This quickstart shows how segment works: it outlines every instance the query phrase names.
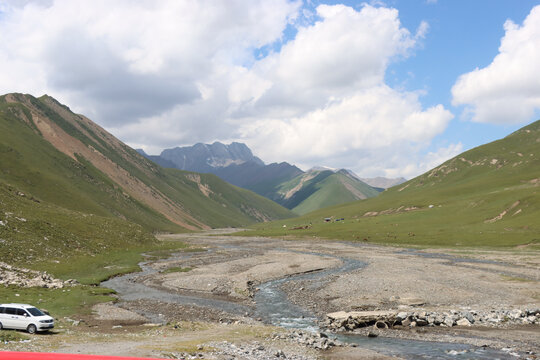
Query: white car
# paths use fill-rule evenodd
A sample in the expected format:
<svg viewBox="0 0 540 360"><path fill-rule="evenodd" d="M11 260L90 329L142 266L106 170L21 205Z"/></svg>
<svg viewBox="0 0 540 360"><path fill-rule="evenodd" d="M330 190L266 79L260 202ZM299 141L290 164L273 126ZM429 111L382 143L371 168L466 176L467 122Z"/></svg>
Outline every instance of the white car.
<svg viewBox="0 0 540 360"><path fill-rule="evenodd" d="M32 305L24 304L0 304L0 330L5 329L13 329L26 330L27 332L32 334L38 331L46 331L54 328L54 319Z"/></svg>

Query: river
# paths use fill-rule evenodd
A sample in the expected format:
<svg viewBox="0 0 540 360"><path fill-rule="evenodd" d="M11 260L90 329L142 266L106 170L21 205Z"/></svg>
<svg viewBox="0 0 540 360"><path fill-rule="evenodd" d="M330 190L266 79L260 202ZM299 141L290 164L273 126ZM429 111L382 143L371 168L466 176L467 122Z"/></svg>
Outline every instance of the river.
<svg viewBox="0 0 540 360"><path fill-rule="evenodd" d="M145 262L141 263L142 272L116 277L102 283L102 286L113 289L117 292L121 299L126 301L142 299L157 300L164 302L213 308L229 313L240 315L250 314L253 318L259 318L266 323L285 328L313 332L320 331L317 317L310 311L293 304L281 289L284 284L291 281L310 280L316 286L323 286L332 275L349 272L366 266L364 262L343 257L338 257L343 264L338 267L325 270L281 278L260 284L254 298L254 307L229 301L182 295L150 287L136 281L138 277L158 272ZM452 343L421 341L381 337L371 338L356 335L338 334L337 338L341 341L348 343L355 343L359 347L375 351L387 355L396 356L407 359L516 359L507 352L488 348ZM143 314L153 321L160 322L159 309L154 313ZM188 258L194 254L174 254L173 259ZM319 253L307 252L307 253L326 257L331 255ZM230 249L236 245L222 244L223 248Z"/></svg>

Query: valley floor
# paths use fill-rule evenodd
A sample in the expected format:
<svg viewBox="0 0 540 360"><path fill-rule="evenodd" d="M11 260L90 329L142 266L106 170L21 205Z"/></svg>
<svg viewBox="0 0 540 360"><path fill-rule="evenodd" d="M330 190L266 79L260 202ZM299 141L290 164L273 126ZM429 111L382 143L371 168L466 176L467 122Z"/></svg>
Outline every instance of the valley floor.
<svg viewBox="0 0 540 360"><path fill-rule="evenodd" d="M363 341L356 346L338 346L322 351L315 345L305 345L318 340L267 324L279 307L292 307L295 303L307 320L314 315L319 321L309 325L323 324L327 313L340 311L390 310L410 312L444 312L459 311L494 313L507 310L540 308L540 254L523 249L496 250L414 250L321 240L279 239L226 236L218 231L212 233L172 235L166 236L186 242L201 250L146 264L142 273L114 279L103 285L115 288L121 297L116 305L97 305L92 316L60 320L61 328L48 335L33 335L28 342L5 344L0 348L24 351L43 351L179 358L194 356L210 359L263 359L278 358L281 350L288 359L380 359L400 357L399 349L392 352L382 351ZM522 325L505 319L482 325L445 327L398 327L391 329L357 329L357 333L364 337L369 331L382 338L410 339L462 344L463 348L480 345L531 358L540 355L540 323ZM283 291L287 296L268 310L255 305L269 280L286 279L271 286L270 291ZM298 274L324 274L320 276L298 276Z"/></svg>

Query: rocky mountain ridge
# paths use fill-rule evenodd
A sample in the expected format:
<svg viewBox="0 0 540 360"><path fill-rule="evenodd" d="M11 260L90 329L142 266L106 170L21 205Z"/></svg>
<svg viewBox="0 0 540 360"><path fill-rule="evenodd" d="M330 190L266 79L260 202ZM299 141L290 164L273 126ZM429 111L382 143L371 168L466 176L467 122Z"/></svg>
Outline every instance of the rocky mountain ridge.
<svg viewBox="0 0 540 360"><path fill-rule="evenodd" d="M206 144L199 143L192 146L178 147L164 150L161 154L156 156L148 155L142 150L138 150L142 155L163 166L172 166L179 169L201 172L211 173L234 185L251 190L286 207L300 214L323 207L376 196L385 186L374 187L365 183L361 178L349 170L328 168L320 166L314 167L305 172L297 167L286 162L267 164L253 154L246 144L234 142L228 145L217 142ZM401 180L387 179L387 184L397 183ZM382 184L381 179L376 184Z"/></svg>
<svg viewBox="0 0 540 360"><path fill-rule="evenodd" d="M234 142L228 145L218 142L211 144L198 143L192 146L179 147L163 150L159 157L169 161L174 164L177 169L206 173L213 173L214 169L226 167L234 164L239 165L248 162L252 162L261 166L265 165L262 160L254 156L249 148L243 143Z"/></svg>

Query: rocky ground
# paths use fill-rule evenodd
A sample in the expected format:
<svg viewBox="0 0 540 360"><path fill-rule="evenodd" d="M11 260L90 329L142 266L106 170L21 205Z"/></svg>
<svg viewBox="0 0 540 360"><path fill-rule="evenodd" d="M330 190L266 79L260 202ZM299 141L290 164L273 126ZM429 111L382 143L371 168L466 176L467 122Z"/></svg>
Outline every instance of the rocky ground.
<svg viewBox="0 0 540 360"><path fill-rule="evenodd" d="M413 250L317 240L312 241L237 237L202 234L167 236L206 250L154 262L151 273L135 278L136 282L171 293L188 294L207 299L225 300L251 308L259 285L269 280L291 277L282 287L291 302L309 310L317 316L329 338L322 334L305 335L264 324L250 311L240 314L188 303L180 304L154 299L121 300L115 305L99 305L92 316L61 321L60 336L46 337L58 339L52 342L37 334L29 343L5 344L6 348L57 350L55 351L176 358L235 359L382 359L398 357L358 346L345 346L332 338L332 332L356 333L360 335L460 343L499 349L518 357L536 359L540 351L540 255L523 249L497 251ZM393 318L381 324L349 319L351 312L372 311L391 313ZM339 268L352 261L356 267L320 278L295 280L294 275ZM332 323L327 314L345 311L346 317Z"/></svg>
<svg viewBox="0 0 540 360"><path fill-rule="evenodd" d="M0 285L8 286L11 285L22 287L32 287L51 288L55 289L78 284L78 281L72 279L64 281L56 279L46 272L39 271L13 266L4 262L0 262Z"/></svg>

